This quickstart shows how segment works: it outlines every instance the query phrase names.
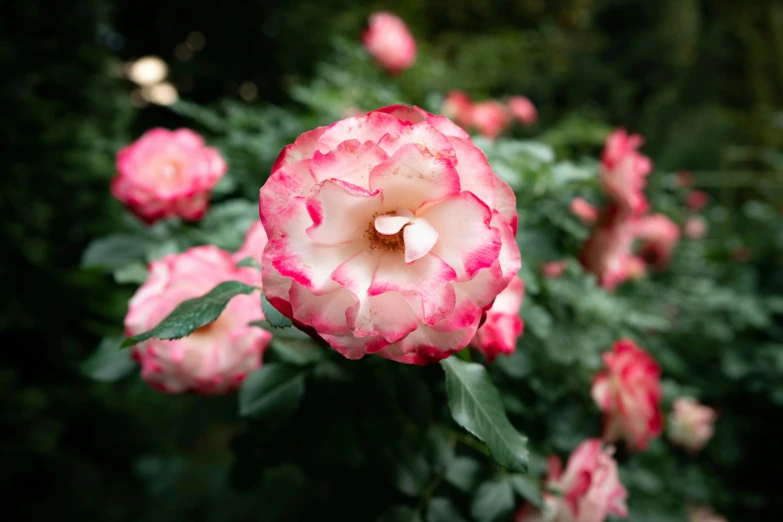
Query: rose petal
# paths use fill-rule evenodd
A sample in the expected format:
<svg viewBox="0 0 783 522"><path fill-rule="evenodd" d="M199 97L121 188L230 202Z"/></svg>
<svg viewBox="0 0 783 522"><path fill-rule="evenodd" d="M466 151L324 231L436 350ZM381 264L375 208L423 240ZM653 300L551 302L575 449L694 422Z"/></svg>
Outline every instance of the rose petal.
<svg viewBox="0 0 783 522"><path fill-rule="evenodd" d="M349 140L358 140L362 143L370 142L378 143L384 135L399 133L405 125L397 118L387 113L376 111L365 115L343 119L329 126L319 138L315 148L324 154L336 148L342 143Z"/></svg>
<svg viewBox="0 0 783 522"><path fill-rule="evenodd" d="M422 218L415 218L404 228L403 235L405 246L405 262L408 264L412 263L430 252L438 240L439 234L431 224L426 220Z"/></svg>
<svg viewBox="0 0 783 522"><path fill-rule="evenodd" d="M360 240L367 231L368 226L372 226L374 215L382 211L383 207L383 197L379 190L371 193L360 187L336 180L327 180L322 182L316 193L307 200L307 210L313 221L313 225L307 229L307 235L315 242L325 245L336 245Z"/></svg>
<svg viewBox="0 0 783 522"><path fill-rule="evenodd" d="M310 166L310 170L316 181L322 181L334 178L347 182L365 189L369 189L369 172L377 165L388 159L389 155L377 145L370 141L363 143L355 139L341 142L335 149L323 154L317 150L314 154Z"/></svg>

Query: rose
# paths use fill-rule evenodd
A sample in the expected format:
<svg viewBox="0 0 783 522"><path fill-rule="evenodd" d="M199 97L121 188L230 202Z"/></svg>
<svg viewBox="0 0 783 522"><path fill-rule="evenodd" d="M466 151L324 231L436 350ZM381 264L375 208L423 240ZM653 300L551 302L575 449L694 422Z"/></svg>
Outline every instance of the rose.
<svg viewBox="0 0 783 522"><path fill-rule="evenodd" d="M142 365L142 377L153 387L161 391L172 393L191 391L207 394L220 394L237 388L246 375L259 367L262 355L271 337L270 333L256 327L247 326L249 322L263 318L258 291L250 295L241 295L232 299L217 320L198 329L189 336L175 340L152 339L138 344L134 349L134 358ZM181 254L169 255L150 264L150 276L131 299L125 325L127 335L135 335L156 327L181 301L206 294L220 282L234 280L257 286L261 285L260 273L255 268L236 268L236 257L211 245L191 249Z"/></svg>
<svg viewBox="0 0 783 522"><path fill-rule="evenodd" d="M634 219L628 219L622 214L615 212L614 215L607 214L603 222L599 224L585 242L580 255L580 260L583 266L598 277L599 284L606 289L611 290L624 281L634 276L638 276L644 272L644 262L633 255L632 247L636 236L636 227Z"/></svg>
<svg viewBox="0 0 783 522"><path fill-rule="evenodd" d="M612 456L614 451L611 447L604 449L599 439L588 439L580 444L572 453L563 472L561 460L554 456L548 458L547 490L559 492L559 496L545 494L545 512L553 512L547 520L555 522L602 522L611 514L621 517L627 517L628 513L626 502L628 494L620 480L616 461Z"/></svg>
<svg viewBox="0 0 783 522"><path fill-rule="evenodd" d="M702 216L689 216L686 220L683 226L683 232L688 238L695 239L703 237L707 231L707 222Z"/></svg>
<svg viewBox="0 0 783 522"><path fill-rule="evenodd" d="M470 120L471 126L475 127L482 135L490 139L494 139L510 126L511 121L507 109L500 103L494 100L490 100L474 104L470 113Z"/></svg>
<svg viewBox="0 0 783 522"><path fill-rule="evenodd" d="M560 277L565 271L567 267L567 264L565 260L560 260L542 264L542 268L541 266L543 275L550 279L556 279Z"/></svg>
<svg viewBox="0 0 783 522"><path fill-rule="evenodd" d="M463 130L444 117L432 115L416 107L392 106L307 132L283 150L260 194L260 215L269 237L263 260L265 292L270 302L299 327L321 338L346 357L355 359L372 352L405 363L422 364L440 360L465 347L473 337L483 314L500 291L505 288L520 267L519 251L514 240L517 218L513 191L493 173L486 157Z"/></svg>
<svg viewBox="0 0 783 522"><path fill-rule="evenodd" d="M585 224L588 225L595 223L598 218L598 213L597 209L584 199L576 197L572 199L570 205L570 211Z"/></svg>
<svg viewBox="0 0 783 522"><path fill-rule="evenodd" d="M604 413L605 417L603 438L610 442L624 438L630 448L644 450L651 439L658 436L662 430L660 368L650 355L639 347L631 339L622 339L615 343L612 351L602 354L606 369L595 377L592 387L592 395L597 405Z"/></svg>
<svg viewBox="0 0 783 522"><path fill-rule="evenodd" d="M444 115L457 123L464 128L469 128L472 124L472 116L473 102L469 95L462 91L456 90L452 90L447 95L444 101L442 110Z"/></svg>
<svg viewBox="0 0 783 522"><path fill-rule="evenodd" d="M638 220L635 225L635 235L643 241L640 251L640 256L647 262L660 268L665 267L669 263L674 248L679 239L679 228L672 220L665 216L660 214L645 216Z"/></svg>
<svg viewBox="0 0 783 522"><path fill-rule="evenodd" d="M247 258L252 258L260 264L263 259L263 253L267 243L268 239L266 232L261 222L257 221L250 226L246 234L245 239L243 244L234 256L237 262Z"/></svg>
<svg viewBox="0 0 783 522"><path fill-rule="evenodd" d="M190 220L199 220L207 210L211 190L226 172L226 164L217 149L205 146L202 138L190 129L169 130L158 128L148 131L136 141L122 149L117 156L117 174L111 185L112 194L142 220L151 223L162 218L178 216Z"/></svg>
<svg viewBox="0 0 783 522"><path fill-rule="evenodd" d="M537 119L537 112L536 108L530 100L523 96L513 96L506 102L511 113L518 121L524 125L533 125Z"/></svg>
<svg viewBox="0 0 783 522"><path fill-rule="evenodd" d="M705 192L698 190L692 190L688 195L686 199L686 204L689 209L698 211L705 207L708 202L708 196Z"/></svg>
<svg viewBox="0 0 783 522"><path fill-rule="evenodd" d="M477 331L475 336L471 343L474 347L484 353L489 363L499 354L510 354L515 351L517 338L522 334L524 324L519 315L524 294L524 282L516 275L508 285L496 298L493 304L486 314L486 321Z"/></svg>
<svg viewBox="0 0 783 522"><path fill-rule="evenodd" d="M394 14L387 12L376 12L370 16L368 27L362 37L364 46L369 54L379 62L381 66L391 74L396 74L412 66L416 59L417 53L415 40L402 20Z"/></svg>
<svg viewBox="0 0 783 522"><path fill-rule="evenodd" d="M713 435L713 426L717 416L715 410L700 404L694 399L689 397L676 398L673 404L673 414L670 419L668 429L668 434L671 441L681 445L693 453L702 449Z"/></svg>
<svg viewBox="0 0 783 522"><path fill-rule="evenodd" d="M638 215L644 213L647 208L647 203L643 193L646 183L645 178L650 172L652 168L652 162L647 157L638 152L637 148L643 143L643 138L638 135L628 135L624 129L618 129L608 137L601 159L602 165L600 176L607 194L622 211Z"/></svg>

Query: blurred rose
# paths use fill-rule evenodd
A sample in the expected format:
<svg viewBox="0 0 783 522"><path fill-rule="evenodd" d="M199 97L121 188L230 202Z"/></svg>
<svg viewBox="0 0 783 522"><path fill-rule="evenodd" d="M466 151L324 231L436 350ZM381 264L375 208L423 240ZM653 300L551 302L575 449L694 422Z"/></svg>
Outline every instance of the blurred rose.
<svg viewBox="0 0 783 522"><path fill-rule="evenodd" d="M542 271L545 277L552 279L559 278L564 272L567 266L567 261L561 260L548 263L542 264Z"/></svg>
<svg viewBox="0 0 783 522"><path fill-rule="evenodd" d="M510 98L509 97L507 104L512 115L521 123L525 125L533 125L537 119L537 112L535 107L531 101L527 98L522 96L515 96Z"/></svg>
<svg viewBox="0 0 783 522"><path fill-rule="evenodd" d="M707 228L707 221L701 216L691 216L686 219L683 228L684 233L688 238L697 239L702 237L706 234Z"/></svg>
<svg viewBox="0 0 783 522"><path fill-rule="evenodd" d="M700 451L713 435L713 426L717 416L715 410L700 404L695 399L688 397L680 397L673 402L673 413L670 418L668 428L668 434L671 441L681 445L692 452Z"/></svg>
<svg viewBox="0 0 783 522"><path fill-rule="evenodd" d="M690 506L688 509L688 522L728 522L725 517L715 514L711 508L706 506Z"/></svg>
<svg viewBox="0 0 783 522"><path fill-rule="evenodd" d="M616 214L616 217L606 219L605 222L596 227L583 246L580 256L580 260L585 268L597 276L600 285L608 290L613 290L616 286L629 278L632 269L638 269L638 262L632 252L632 248L635 237L635 220L624 220L621 214Z"/></svg>
<svg viewBox="0 0 783 522"><path fill-rule="evenodd" d="M444 101L442 110L444 115L449 118L454 120L458 124L464 128L469 128L472 124L472 112L473 104L472 100L467 94L462 91L456 90L452 90L447 95Z"/></svg>
<svg viewBox="0 0 783 522"><path fill-rule="evenodd" d="M200 328L185 338L174 340L151 339L134 346L134 357L142 365L142 378L159 391L171 393L190 391L206 394L220 394L237 388L246 375L260 366L262 355L271 337L270 333L256 327L247 326L249 322L264 318L258 291L250 295L241 295L232 299L217 320ZM170 255L150 264L150 276L131 299L125 325L127 335L136 335L155 327L184 300L204 295L220 283L226 281L238 281L261 287L261 273L253 268L235 268L236 260L232 255L213 246L200 246L180 254Z"/></svg>
<svg viewBox="0 0 783 522"><path fill-rule="evenodd" d="M584 199L579 197L571 199L570 208L572 213L581 220L584 224L589 225L595 223L598 217L598 213L597 209Z"/></svg>
<svg viewBox="0 0 783 522"><path fill-rule="evenodd" d="M517 220L515 196L507 184L495 175L485 156L462 129L443 116L435 116L415 107L396 105L306 132L282 151L260 193L260 216L269 237L263 260L264 288L270 303L300 327L319 336L347 358L356 359L372 353L408 364L430 364L466 347L473 338L484 313L519 270L521 263L515 237Z"/></svg>
<svg viewBox="0 0 783 522"><path fill-rule="evenodd" d="M474 104L471 112L470 119L471 125L477 129L484 136L490 139L494 139L510 126L510 117L505 107L500 103L494 100L490 100Z"/></svg>
<svg viewBox="0 0 783 522"><path fill-rule="evenodd" d="M476 348L485 354L487 361L491 363L498 354L511 354L515 350L517 338L523 333L523 322L519 315L524 294L524 284L519 276L515 276L506 288L496 297L492 307L486 312L486 321L478 330L471 343Z"/></svg>
<svg viewBox="0 0 783 522"><path fill-rule="evenodd" d="M675 246L679 239L679 226L666 216L659 214L642 217L636 224L636 236L643 241L640 251L640 256L647 262L660 268L665 267L669 263Z"/></svg>
<svg viewBox="0 0 783 522"><path fill-rule="evenodd" d="M686 204L689 209L698 211L707 205L708 201L708 196L705 192L698 190L692 190L688 195L686 199Z"/></svg>
<svg viewBox="0 0 783 522"><path fill-rule="evenodd" d="M644 450L651 439L657 437L662 429L662 416L660 408L661 393L660 382L660 368L648 353L641 349L631 339L622 339L615 343L612 351L602 354L606 369L597 375L592 386L592 395L596 403L605 415L603 439L612 442L624 437L630 449Z"/></svg>
<svg viewBox="0 0 783 522"><path fill-rule="evenodd" d="M416 43L404 22L394 14L387 12L377 12L370 16L369 25L363 35L363 43L369 54L379 62L381 66L391 74L396 74L409 68L415 63L417 54Z"/></svg>
<svg viewBox="0 0 783 522"><path fill-rule="evenodd" d="M625 518L628 514L626 503L628 494L619 477L617 464L613 456L613 448L603 449L600 439L588 439L580 444L571 455L563 472L561 460L554 456L548 458L547 490L560 492L560 496L546 495L547 504L554 502L555 506L552 522L603 522L610 514Z"/></svg>
<svg viewBox="0 0 783 522"><path fill-rule="evenodd" d="M260 265L263 261L263 253L268 240L266 232L261 222L257 221L250 226L246 234L245 239L243 244L234 256L235 260L238 262L249 257L255 259Z"/></svg>
<svg viewBox="0 0 783 522"><path fill-rule="evenodd" d="M646 183L646 176L650 173L652 166L651 160L636 150L643 144L643 138L638 135L628 135L624 129L618 129L608 137L602 156L601 180L608 195L623 211L633 213L637 215L642 214L647 210L647 203L643 193Z"/></svg>
<svg viewBox="0 0 783 522"><path fill-rule="evenodd" d="M691 173L687 171L681 171L677 173L677 185L684 188L692 186L693 182L693 178Z"/></svg>
<svg viewBox="0 0 783 522"><path fill-rule="evenodd" d="M211 190L226 172L226 164L217 149L205 146L202 138L190 129L169 130L158 128L146 132L141 138L121 150L117 156L117 174L111 185L112 194L145 222L150 223L162 218L178 216L190 220L199 220L207 210Z"/></svg>

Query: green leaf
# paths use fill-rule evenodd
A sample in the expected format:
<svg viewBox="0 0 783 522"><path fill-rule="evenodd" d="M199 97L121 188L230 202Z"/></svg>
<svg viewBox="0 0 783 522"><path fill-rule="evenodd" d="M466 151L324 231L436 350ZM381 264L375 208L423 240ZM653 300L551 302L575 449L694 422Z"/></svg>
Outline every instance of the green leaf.
<svg viewBox="0 0 783 522"><path fill-rule="evenodd" d="M238 262L236 265L237 268L248 267L254 268L260 271L261 270L261 266L255 258L251 257L246 257Z"/></svg>
<svg viewBox="0 0 783 522"><path fill-rule="evenodd" d="M422 522L418 512L407 506L392 506L378 517L377 522Z"/></svg>
<svg viewBox="0 0 783 522"><path fill-rule="evenodd" d="M247 295L252 293L256 288L237 281L227 281L219 284L209 292L203 296L186 300L179 304L160 324L148 331L125 339L120 347L127 347L151 338L170 339L177 339L188 335L199 328L216 320L232 298L238 295Z"/></svg>
<svg viewBox="0 0 783 522"><path fill-rule="evenodd" d="M147 266L141 262L132 262L113 271L114 280L119 284L126 284L131 283L138 284L142 284L146 281L148 273Z"/></svg>
<svg viewBox="0 0 783 522"><path fill-rule="evenodd" d="M503 466L515 471L524 471L528 460L527 439L518 433L508 419L502 405L500 394L491 381L484 367L479 364L464 362L453 356L440 362L446 374L446 385L449 407L455 422L486 443L494 459Z"/></svg>
<svg viewBox="0 0 783 522"><path fill-rule="evenodd" d="M475 495L471 504L471 514L477 522L492 522L509 513L514 509L514 496L511 484L503 476L497 476L480 486Z"/></svg>
<svg viewBox="0 0 783 522"><path fill-rule="evenodd" d="M511 474L509 479L514 490L521 496L535 506L540 508L543 504L541 489L529 476L520 474Z"/></svg>
<svg viewBox="0 0 783 522"><path fill-rule="evenodd" d="M315 365L313 372L315 378L329 381L340 382L348 382L352 380L353 376L334 362L327 360L323 360Z"/></svg>
<svg viewBox="0 0 783 522"><path fill-rule="evenodd" d="M146 246L145 242L142 238L128 234L116 234L92 241L83 254L81 265L84 268L90 268L97 267L112 271L122 267L134 261L143 259Z"/></svg>
<svg viewBox="0 0 783 522"><path fill-rule="evenodd" d="M403 443L396 447L391 455L391 459L393 463L393 474L392 481L396 488L402 493L412 497L419 497L424 493L429 483L432 470L423 453L416 447Z"/></svg>
<svg viewBox="0 0 783 522"><path fill-rule="evenodd" d="M105 338L101 342L97 350L80 364L80 371L85 375L95 380L103 382L113 382L123 377L133 370L135 364L131 357L131 352L127 350L121 350L116 347L121 340L117 338Z"/></svg>
<svg viewBox="0 0 783 522"><path fill-rule="evenodd" d="M426 522L465 522L465 520L454 505L448 498L438 497L439 498L434 498L428 503L426 514Z"/></svg>
<svg viewBox="0 0 783 522"><path fill-rule="evenodd" d="M432 465L434 471L441 473L444 472L455 457L455 449L453 444L441 429L431 428L427 430L428 452L428 458Z"/></svg>
<svg viewBox="0 0 783 522"><path fill-rule="evenodd" d="M285 316L272 305L266 298L265 294L262 293L261 297L262 303L262 309L267 323L274 329L281 329L293 326L291 320Z"/></svg>
<svg viewBox="0 0 783 522"><path fill-rule="evenodd" d="M447 468L444 477L446 481L458 489L464 492L468 492L473 489L477 481L481 468L480 464L476 460L466 457L456 457L451 462Z"/></svg>
<svg viewBox="0 0 783 522"><path fill-rule="evenodd" d="M273 418L283 416L295 410L305 392L304 375L301 370L277 363L264 364L260 369L250 375L242 385L239 394L239 413L243 416L250 416L258 418Z"/></svg>
<svg viewBox="0 0 783 522"><path fill-rule="evenodd" d="M283 362L299 366L308 366L319 362L324 356L324 349L316 345L310 340L288 339L280 339L276 337L272 340L270 348Z"/></svg>

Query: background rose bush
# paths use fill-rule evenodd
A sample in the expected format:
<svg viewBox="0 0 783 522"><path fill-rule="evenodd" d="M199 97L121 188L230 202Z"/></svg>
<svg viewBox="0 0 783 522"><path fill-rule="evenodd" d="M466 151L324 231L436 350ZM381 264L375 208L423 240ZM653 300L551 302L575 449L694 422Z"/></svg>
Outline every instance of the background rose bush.
<svg viewBox="0 0 783 522"><path fill-rule="evenodd" d="M524 39L502 30L452 39L450 54L421 52L413 69L389 80L357 46L363 12L341 22L355 38L331 57L325 28L319 52L326 59L313 81L297 81L291 93L299 105L229 102L210 110L184 103L175 107L183 119L152 109L142 112L132 133L105 123L121 121L114 105L93 122L95 131L46 133L47 139L79 144L81 166L67 165L82 177L53 175L64 171L58 162L41 170L56 182L29 190L36 198L9 196L30 228L8 227L6 232L22 250L12 253L45 268L27 279L42 291L18 292L22 303L33 303L32 293L48 296L44 307L9 305L9 339L26 341L31 332L49 348L46 352L14 351L4 356L27 370L6 372L14 441L8 463L16 485L24 484L31 461L56 486L41 492L73 513L103 513L107 519L158 520L196 516L211 520L249 517L296 520L303 510L346 518L344 506L357 506L349 518L374 521L383 509L400 516L417 507L426 521L454 508L464 519L505 518L521 501L521 476L496 474L490 460L454 433L442 434L441 423L449 427L439 369L411 370L380 361L348 366L302 349L296 337L270 347L265 360L299 403L296 410L273 421L239 420L235 400L158 396L131 377L107 386L75 378L75 364L88 350L89 333L116 335L129 298L145 277L145 263L207 243L234 252L257 214L253 201L279 150L304 131L343 118L350 107L366 110L397 102L414 102L436 112L449 88L464 88L478 103L524 93L539 106L540 125L530 130L519 124L491 143L478 140L496 171L517 191L526 296L521 313L526 328L513 358L499 357L490 370L515 425L531 439L533 483L543 475L543 458L553 452L565 460L583 439L600 436L601 417L589 394L590 383L602 366L601 356L617 340L628 335L652 354L662 367L663 411L679 396L693 396L720 411L715 437L694 457L657 438L645 453L615 452L633 520L682 520L688 503L708 505L731 520L757 516L776 501L752 469L769 460L764 443L776 439L774 427L759 428L755 419L770 415L780 402L778 316L780 309L778 193L753 187L771 180L762 175L737 190L721 186L731 177L696 173L695 186L710 190L711 201L703 210L686 210L689 190L678 186L678 168L772 168L775 137L771 124L756 125L744 113L739 121L751 131L736 133L755 147L752 151L705 145L725 138L733 96L715 93L702 104L685 103L691 82L706 83L701 73L673 81L672 71L688 70L687 43L656 71L667 79L665 85L645 78L628 89L618 87L639 64L628 63L602 75L578 75L580 82L530 74L529 64L556 72L564 55L550 51L570 19L553 9L538 18L558 28L538 43L546 52L513 53L513 67L502 67L503 49ZM709 222L706 237L680 241L668 267L606 293L577 264L576 257L589 232L568 209L575 196L599 206L598 164L603 140L611 127L598 121L620 124L649 138L643 150L656 163L646 191L653 210L681 223L696 214ZM194 127L226 157L230 172L213 191L212 208L197 226L167 220L148 229L129 219L106 196L115 152L155 125ZM91 272L67 272L68 287L56 274L75 247L59 242L80 228L84 237L122 230L91 246L85 260ZM81 197L67 200L50 221L38 218L28 201L60 201L62 182ZM600 105L566 115L557 108L559 99L577 100L595 91L608 93ZM135 368L122 358L107 366L92 359L86 372L106 380ZM432 7L452 32L460 28L459 9L452 3ZM758 7L736 15L721 13L741 25L758 16L770 25L775 18ZM745 102L775 105L758 93L737 96L741 88L728 86L745 111ZM554 262L565 268L557 279L545 278L541 267ZM64 226L78 205L88 206L77 228ZM106 87L102 50L93 92ZM702 31L715 30L720 20L711 13L701 17ZM407 16L415 35L421 36L424 17ZM86 312L71 310L76 295L91 303ZM64 113L98 114L71 102ZM47 513L47 501L24 507L30 513ZM501 17L533 20L520 4L519 11ZM29 114L51 112L26 99ZM662 21L676 16L669 4L660 8ZM41 318L30 315L51 306L60 311ZM429 500L420 502L432 483L442 475ZM120 284L113 288L100 275L104 271ZM310 64L314 46L300 46ZM25 143L30 135L21 124L16 131ZM106 354L124 353L111 340ZM617 48L627 48L615 32L611 40ZM572 29L588 40L592 29ZM621 20L644 20L626 11ZM280 45L296 56L296 45ZM92 95L95 106L107 99ZM222 46L210 40L211 53ZM120 19L126 30L133 18Z"/></svg>

